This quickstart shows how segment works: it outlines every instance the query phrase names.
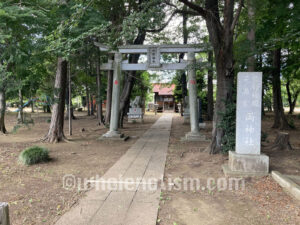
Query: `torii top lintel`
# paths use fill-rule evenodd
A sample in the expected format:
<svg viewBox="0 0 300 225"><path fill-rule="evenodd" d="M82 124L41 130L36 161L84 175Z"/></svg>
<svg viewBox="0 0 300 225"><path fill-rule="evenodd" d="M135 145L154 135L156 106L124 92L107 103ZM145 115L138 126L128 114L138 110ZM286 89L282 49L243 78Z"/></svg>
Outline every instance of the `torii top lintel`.
<svg viewBox="0 0 300 225"><path fill-rule="evenodd" d="M128 45L120 46L118 47L118 51L110 51L110 53L115 53L117 52L127 54L144 54L148 53L148 49L151 48L159 48L161 54L162 53L182 53L195 52L195 53L199 52L203 52L207 51L207 48L202 45L197 45L187 44L183 45L177 44L173 44L171 45ZM100 50L105 51L109 51L109 47L99 43L96 42L94 43Z"/></svg>
<svg viewBox="0 0 300 225"><path fill-rule="evenodd" d="M99 43L95 42L95 46L99 47L100 51L104 51L111 54L115 53L124 54L147 54L148 59L146 63L139 63L131 64L124 60L121 64L121 69L130 71L137 70L182 70L186 68L187 62L183 60L177 63L160 63L161 53L194 53L207 51L207 47L200 47L196 45L130 45L120 46L117 51L109 51L108 47ZM113 70L113 61L108 61L110 62L101 64L101 70Z"/></svg>

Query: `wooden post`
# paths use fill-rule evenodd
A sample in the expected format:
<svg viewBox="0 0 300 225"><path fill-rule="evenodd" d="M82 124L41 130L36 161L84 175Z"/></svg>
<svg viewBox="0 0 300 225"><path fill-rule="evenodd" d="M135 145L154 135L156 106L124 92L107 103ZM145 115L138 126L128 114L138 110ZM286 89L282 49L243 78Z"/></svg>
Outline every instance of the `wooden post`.
<svg viewBox="0 0 300 225"><path fill-rule="evenodd" d="M9 216L9 208L7 203L1 202L0 203L0 225L10 225Z"/></svg>

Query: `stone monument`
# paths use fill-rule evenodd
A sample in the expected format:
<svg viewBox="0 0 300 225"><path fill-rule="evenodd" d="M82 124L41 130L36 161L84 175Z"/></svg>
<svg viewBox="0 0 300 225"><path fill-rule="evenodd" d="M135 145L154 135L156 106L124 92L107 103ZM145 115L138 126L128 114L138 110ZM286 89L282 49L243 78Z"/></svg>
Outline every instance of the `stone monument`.
<svg viewBox="0 0 300 225"><path fill-rule="evenodd" d="M237 176L241 177L258 176L263 176L268 174L269 170L269 157L261 153L261 110L262 88L262 72L238 72L237 97L236 122L236 144L235 151L229 151L229 161L228 165L223 165L223 170L226 176Z"/></svg>
<svg viewBox="0 0 300 225"><path fill-rule="evenodd" d="M143 113L141 105L141 98L140 96L136 96L136 98L130 103L131 109L130 107L128 114L127 112L128 118L128 122L131 123L138 122L142 123L143 121Z"/></svg>

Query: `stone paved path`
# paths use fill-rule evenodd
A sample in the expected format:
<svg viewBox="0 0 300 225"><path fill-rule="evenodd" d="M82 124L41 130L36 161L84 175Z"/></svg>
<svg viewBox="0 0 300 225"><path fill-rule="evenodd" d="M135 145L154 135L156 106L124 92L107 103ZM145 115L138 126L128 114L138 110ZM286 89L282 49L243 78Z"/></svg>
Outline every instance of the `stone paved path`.
<svg viewBox="0 0 300 225"><path fill-rule="evenodd" d="M104 186L99 182L95 184L99 190L95 188L87 193L87 196L80 200L79 204L74 207L60 218L55 225L155 225L156 223L160 194L161 190L159 184L157 189L154 181L163 177L172 121L172 114L163 114L157 121L141 138L137 140L135 144L107 171L101 179L108 181L108 179L115 178L119 181L132 181L128 179L139 181L134 184L123 183L111 184ZM111 187L109 191L107 187ZM127 186L127 190L123 189ZM105 191L103 187L106 187Z"/></svg>

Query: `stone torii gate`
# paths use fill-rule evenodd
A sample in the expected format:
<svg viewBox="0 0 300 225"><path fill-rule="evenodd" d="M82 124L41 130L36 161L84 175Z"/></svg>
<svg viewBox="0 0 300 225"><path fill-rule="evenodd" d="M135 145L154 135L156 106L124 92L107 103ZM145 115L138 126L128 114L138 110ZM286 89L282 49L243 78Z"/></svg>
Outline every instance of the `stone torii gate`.
<svg viewBox="0 0 300 225"><path fill-rule="evenodd" d="M128 138L118 130L120 97L120 80L122 71L135 71L158 70L188 70L188 76L189 97L190 111L190 121L191 131L184 136L184 140L191 141L196 141L206 139L199 132L197 96L197 91L196 72L193 65L196 64L195 53L206 51L202 48L200 48L193 45L128 45L119 47L117 51L109 53L114 54L114 60L110 60L106 63L101 64L100 68L105 71L109 71L113 70L113 79L112 102L111 111L110 128L108 132L103 135L100 139L125 140ZM160 59L161 53L187 53L187 61L182 60L178 63L161 63ZM147 63L143 63L129 64L128 61L122 61L122 54L147 54ZM108 51L108 47L98 43L94 43L101 51Z"/></svg>

